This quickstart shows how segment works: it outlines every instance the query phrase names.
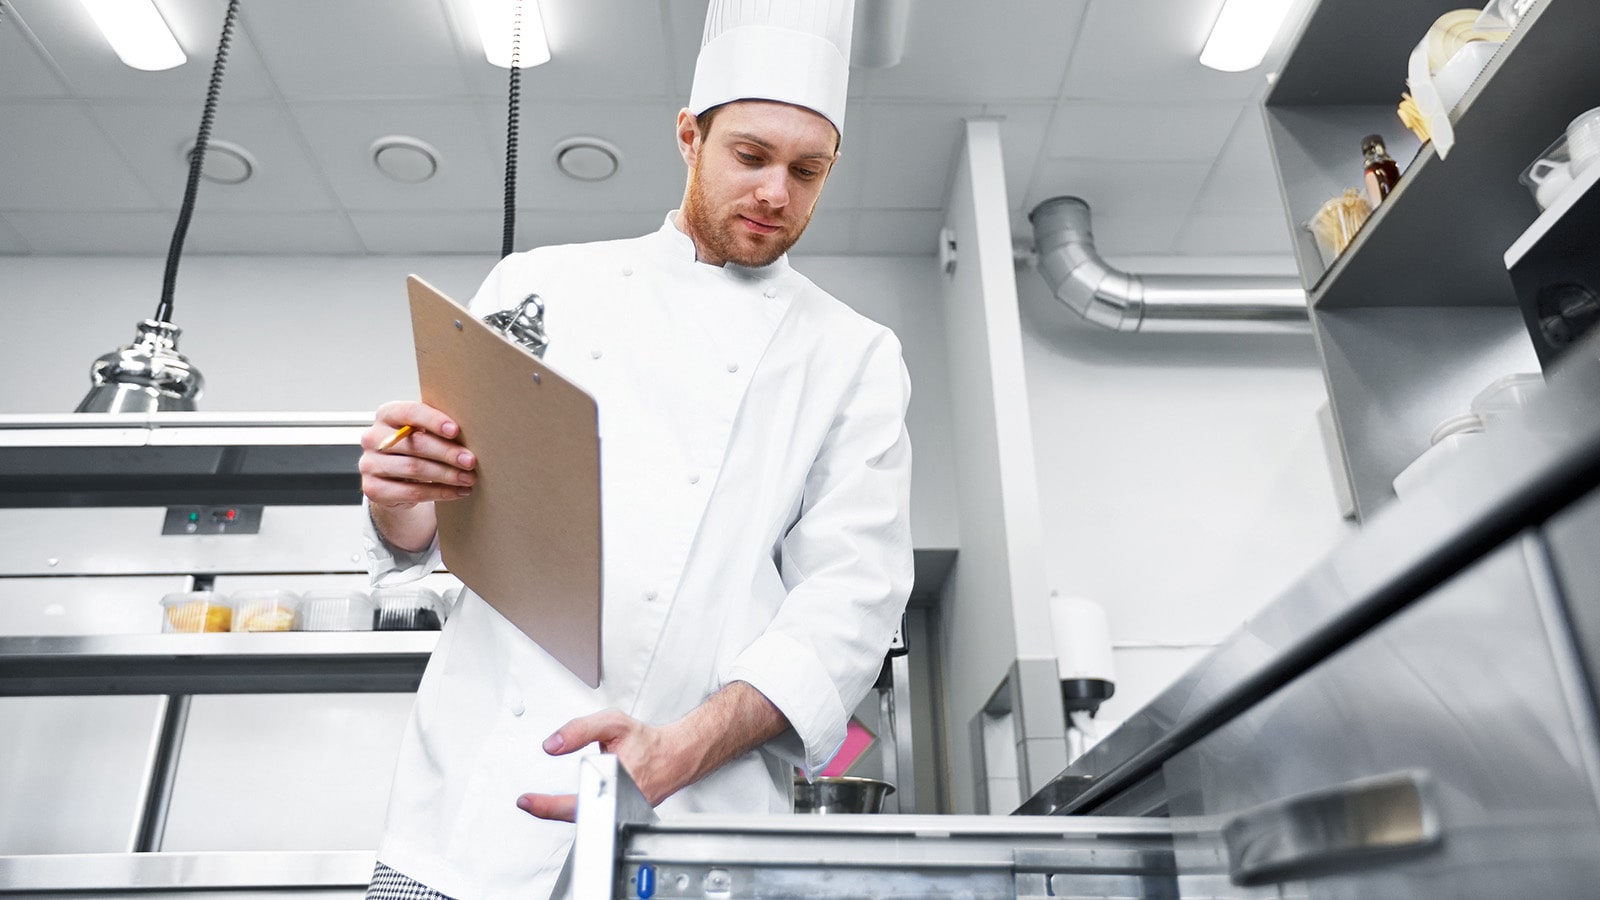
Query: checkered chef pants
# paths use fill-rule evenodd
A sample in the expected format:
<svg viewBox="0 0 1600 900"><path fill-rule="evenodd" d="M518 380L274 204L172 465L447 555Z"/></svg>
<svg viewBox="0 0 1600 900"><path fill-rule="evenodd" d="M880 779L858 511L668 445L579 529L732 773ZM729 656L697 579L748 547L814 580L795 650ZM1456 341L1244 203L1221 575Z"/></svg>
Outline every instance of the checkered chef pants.
<svg viewBox="0 0 1600 900"><path fill-rule="evenodd" d="M366 900L452 900L449 897L379 862L376 866L366 896Z"/></svg>

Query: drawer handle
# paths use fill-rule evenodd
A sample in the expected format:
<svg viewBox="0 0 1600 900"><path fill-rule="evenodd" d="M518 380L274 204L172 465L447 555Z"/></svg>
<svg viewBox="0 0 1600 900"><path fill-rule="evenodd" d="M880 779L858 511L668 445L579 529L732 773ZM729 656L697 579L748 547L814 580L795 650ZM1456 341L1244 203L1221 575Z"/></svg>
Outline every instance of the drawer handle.
<svg viewBox="0 0 1600 900"><path fill-rule="evenodd" d="M1230 880L1238 886L1254 886L1352 870L1429 851L1440 843L1440 821L1431 801L1426 772L1406 771L1352 781L1343 785L1278 800L1238 814L1223 827L1222 835L1228 851Z"/></svg>

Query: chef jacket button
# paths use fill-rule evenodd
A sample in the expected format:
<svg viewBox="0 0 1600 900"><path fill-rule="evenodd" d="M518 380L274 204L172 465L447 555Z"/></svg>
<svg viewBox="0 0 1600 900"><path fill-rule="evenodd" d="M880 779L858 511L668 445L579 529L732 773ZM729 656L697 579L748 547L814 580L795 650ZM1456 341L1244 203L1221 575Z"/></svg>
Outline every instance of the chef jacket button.
<svg viewBox="0 0 1600 900"><path fill-rule="evenodd" d="M650 589L645 592L644 596L647 601L654 601L659 597L658 591L654 589Z"/></svg>
<svg viewBox="0 0 1600 900"><path fill-rule="evenodd" d="M510 711L513 716L518 717L522 716L527 711L523 701L520 697L513 700L510 706Z"/></svg>
<svg viewBox="0 0 1600 900"><path fill-rule="evenodd" d="M596 347L591 349L591 357L597 360L601 358L603 354L601 348Z"/></svg>
<svg viewBox="0 0 1600 900"><path fill-rule="evenodd" d="M623 266L621 270L621 274L625 277L631 276L634 272L632 266Z"/></svg>
<svg viewBox="0 0 1600 900"><path fill-rule="evenodd" d="M777 288L769 287L764 291L764 296L770 299L777 297L778 293Z"/></svg>
<svg viewBox="0 0 1600 900"><path fill-rule="evenodd" d="M687 477L688 483L692 485L697 484L700 479L699 473L690 473Z"/></svg>
<svg viewBox="0 0 1600 900"><path fill-rule="evenodd" d="M731 361L727 363L727 371L730 373L737 373L739 369L739 363L736 361Z"/></svg>

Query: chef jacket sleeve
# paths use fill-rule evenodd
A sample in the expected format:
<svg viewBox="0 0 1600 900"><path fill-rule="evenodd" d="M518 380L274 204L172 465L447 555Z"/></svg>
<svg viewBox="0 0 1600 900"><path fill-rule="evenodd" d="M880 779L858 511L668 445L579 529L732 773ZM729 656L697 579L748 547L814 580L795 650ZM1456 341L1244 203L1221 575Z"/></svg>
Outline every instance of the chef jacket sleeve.
<svg viewBox="0 0 1600 900"><path fill-rule="evenodd" d="M878 675L911 589L913 566L909 519L911 447L903 421L911 389L897 339L886 330L869 350L807 476L799 517L781 542L780 571L788 593L769 627L735 659L724 681L745 681L757 689L785 715L792 727L766 746L768 750L798 766L809 779L819 772L843 745L849 718Z"/></svg>
<svg viewBox="0 0 1600 900"><path fill-rule="evenodd" d="M390 587L414 581L434 571L441 561L437 532L428 548L414 552L404 550L387 542L378 530L371 516L370 503L363 497L363 536L369 573L373 587Z"/></svg>

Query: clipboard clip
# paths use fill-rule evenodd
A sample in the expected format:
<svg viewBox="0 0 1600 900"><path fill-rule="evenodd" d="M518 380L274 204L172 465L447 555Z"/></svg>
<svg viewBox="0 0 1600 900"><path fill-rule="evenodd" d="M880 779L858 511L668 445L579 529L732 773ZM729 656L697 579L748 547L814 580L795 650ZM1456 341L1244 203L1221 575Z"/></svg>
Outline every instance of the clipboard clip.
<svg viewBox="0 0 1600 900"><path fill-rule="evenodd" d="M482 321L496 331L541 359L548 345L548 340L544 326L544 303L538 294L532 292L518 306L496 312L484 317Z"/></svg>

